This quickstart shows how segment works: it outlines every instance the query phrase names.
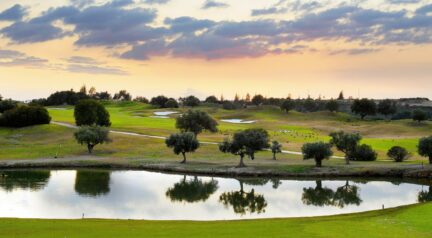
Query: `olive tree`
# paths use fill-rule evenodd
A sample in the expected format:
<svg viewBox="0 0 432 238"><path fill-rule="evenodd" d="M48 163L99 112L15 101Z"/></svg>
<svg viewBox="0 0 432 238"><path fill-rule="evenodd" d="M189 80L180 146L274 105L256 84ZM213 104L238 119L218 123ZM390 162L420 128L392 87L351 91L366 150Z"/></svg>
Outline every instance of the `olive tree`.
<svg viewBox="0 0 432 238"><path fill-rule="evenodd" d="M183 158L182 162L180 163L186 163L186 153L190 153L196 151L199 147L200 145L198 140L197 139L195 134L191 132L181 132L183 133L178 133L170 135L166 140L165 142L168 148L173 148L173 152L178 155L178 154L182 154Z"/></svg>
<svg viewBox="0 0 432 238"><path fill-rule="evenodd" d="M310 159L314 159L316 164L316 167L322 167L322 160L330 158L333 154L331 150L332 145L327 143L321 142L318 142L314 143L307 143L303 145L302 149L303 157L305 160Z"/></svg>
<svg viewBox="0 0 432 238"><path fill-rule="evenodd" d="M419 155L430 158L429 159L429 163L432 164L432 136L428 136L430 137L425 137L420 139L418 147L418 151Z"/></svg>
<svg viewBox="0 0 432 238"><path fill-rule="evenodd" d="M281 104L280 108L287 113L295 108L295 103L292 99L288 98L289 99L285 99Z"/></svg>
<svg viewBox="0 0 432 238"><path fill-rule="evenodd" d="M387 117L396 113L397 111L396 103L393 101L389 99L385 99L387 100L383 100L378 103L378 107L377 111L386 117Z"/></svg>
<svg viewBox="0 0 432 238"><path fill-rule="evenodd" d="M360 115L361 119L363 120L366 116L371 115L375 115L376 113L376 103L371 99L364 98L362 99L356 99L351 106L351 111L355 114Z"/></svg>
<svg viewBox="0 0 432 238"><path fill-rule="evenodd" d="M238 155L240 157L240 161L238 166L236 166L240 168L242 167L246 167L243 160L247 152L243 142L242 142L244 139L241 134L237 135L237 137L235 133L234 138L236 138L232 140L226 139L221 143L219 145L219 150L224 153L230 153L234 155Z"/></svg>
<svg viewBox="0 0 432 238"><path fill-rule="evenodd" d="M387 153L387 156L391 158L396 162L402 162L407 159L409 155L408 151L404 148L400 146L393 146L392 149L391 147Z"/></svg>
<svg viewBox="0 0 432 238"><path fill-rule="evenodd" d="M181 98L181 100L184 106L195 107L200 105L200 100L196 97L192 95L189 96L185 98Z"/></svg>
<svg viewBox="0 0 432 238"><path fill-rule="evenodd" d="M99 144L102 144L111 142L111 139L109 137L109 132L108 128L99 126L81 126L74 134L75 138L78 143L82 145L87 145L88 153L90 154L92 153L95 146Z"/></svg>
<svg viewBox="0 0 432 238"><path fill-rule="evenodd" d="M334 146L336 146L337 150L338 150L344 153L345 155L346 164L349 164L351 158L352 159L353 159L353 155L359 143L362 138L358 133L346 133L342 131L338 131L340 132L331 132L329 136L331 137L330 144Z"/></svg>
<svg viewBox="0 0 432 238"><path fill-rule="evenodd" d="M93 126L93 125L109 127L111 125L109 112L106 109L101 103L95 100L91 99L84 99L86 100L81 100L77 103L75 107L74 112L75 121L77 126L81 126L85 125L89 126Z"/></svg>
<svg viewBox="0 0 432 238"><path fill-rule="evenodd" d="M277 153L281 153L282 151L282 144L281 144L277 141L273 141L270 148L271 148L271 149L273 156L273 160L276 160L276 155Z"/></svg>
<svg viewBox="0 0 432 238"><path fill-rule="evenodd" d="M192 132L196 135L200 133L204 130L206 130L212 132L217 132L217 127L218 123L207 113L203 111L197 110L190 110L180 116L176 119L176 128L180 129L183 132Z"/></svg>
<svg viewBox="0 0 432 238"><path fill-rule="evenodd" d="M415 109L417 110L414 110L412 116L413 114L413 120L419 122L417 123L421 123L423 121L427 120L427 116L428 117L425 111L419 109Z"/></svg>

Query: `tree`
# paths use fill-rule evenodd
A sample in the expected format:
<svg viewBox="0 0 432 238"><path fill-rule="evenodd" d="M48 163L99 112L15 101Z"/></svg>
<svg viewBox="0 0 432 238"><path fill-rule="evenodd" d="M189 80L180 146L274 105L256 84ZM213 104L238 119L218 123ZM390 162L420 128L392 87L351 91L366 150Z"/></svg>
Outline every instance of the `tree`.
<svg viewBox="0 0 432 238"><path fill-rule="evenodd" d="M96 88L92 86L89 90L88 93L88 94L90 97L94 97L96 94Z"/></svg>
<svg viewBox="0 0 432 238"><path fill-rule="evenodd" d="M333 202L334 192L332 189L325 187L322 186L322 181L317 179L315 188L311 187L307 188L303 188L302 201L305 205L321 206L319 207L333 205Z"/></svg>
<svg viewBox="0 0 432 238"><path fill-rule="evenodd" d="M391 147L387 153L387 156L391 158L396 162L402 162L407 159L409 155L408 151L404 148L399 146L393 146L392 149Z"/></svg>
<svg viewBox="0 0 432 238"><path fill-rule="evenodd" d="M75 106L74 113L75 121L77 126L87 125L90 126L96 125L109 127L111 125L110 118L110 114L101 103L95 100L91 99L85 99L87 100L82 100L78 102L79 103Z"/></svg>
<svg viewBox="0 0 432 238"><path fill-rule="evenodd" d="M185 175L181 182L175 183L173 187L168 189L165 194L172 200L170 201L176 201L183 202L183 201L191 203L202 201L206 201L210 196L212 194L218 189L218 182L212 179L211 181L205 182L195 176L194 179L187 180Z"/></svg>
<svg viewBox="0 0 432 238"><path fill-rule="evenodd" d="M62 105L66 104L69 105L73 105L77 104L78 101L89 98L89 96L84 93L80 92L75 92L72 90L68 90L70 91L62 91L56 92L52 94L47 98L46 102L46 106Z"/></svg>
<svg viewBox="0 0 432 238"><path fill-rule="evenodd" d="M334 146L336 146L337 150L338 150L344 153L345 155L346 164L349 164L350 159L353 159L353 155L358 145L362 138L358 133L346 133L342 131L338 131L340 132L331 132L329 136L331 137L330 144Z"/></svg>
<svg viewBox="0 0 432 238"><path fill-rule="evenodd" d="M129 93L125 90L120 90L119 92L115 94L113 98L114 100L125 101L131 101L132 99L132 97L130 93Z"/></svg>
<svg viewBox="0 0 432 238"><path fill-rule="evenodd" d="M428 190L426 191L423 190L418 193L418 202L423 203L432 201L432 186L429 186Z"/></svg>
<svg viewBox="0 0 432 238"><path fill-rule="evenodd" d="M376 105L374 101L366 98L362 98L364 99L356 99L351 106L351 111L355 114L360 115L361 119L363 120L366 116L371 115L375 115L376 113Z"/></svg>
<svg viewBox="0 0 432 238"><path fill-rule="evenodd" d="M255 95L252 99L252 103L257 106L259 106L263 104L265 100L265 99L262 95L258 94L259 95Z"/></svg>
<svg viewBox="0 0 432 238"><path fill-rule="evenodd" d="M183 159L181 163L186 163L186 153L190 153L196 151L199 147L199 142L197 139L195 134L191 132L183 132L181 133L173 134L168 137L165 142L168 148L173 148L173 152L178 155L181 153L183 157Z"/></svg>
<svg viewBox="0 0 432 238"><path fill-rule="evenodd" d="M288 98L284 100L281 105L280 108L287 113L295 108L295 103L292 99Z"/></svg>
<svg viewBox="0 0 432 238"><path fill-rule="evenodd" d="M271 149L273 156L273 160L276 160L276 155L277 153L281 153L282 151L282 144L281 144L277 141L273 141L271 145Z"/></svg>
<svg viewBox="0 0 432 238"><path fill-rule="evenodd" d="M176 128L177 128L184 132L192 132L196 135L200 133L204 130L206 130L212 132L217 132L217 127L218 123L207 113L203 111L197 110L188 110L188 111L180 116L176 119Z"/></svg>
<svg viewBox="0 0 432 238"><path fill-rule="evenodd" d="M420 139L419 141L418 150L419 155L430 158L429 159L429 163L432 164L432 136L428 136L430 137L425 137Z"/></svg>
<svg viewBox="0 0 432 238"><path fill-rule="evenodd" d="M150 102L151 105L156 106L160 108L164 108L165 107L165 103L169 100L168 98L162 95L158 95L160 96L154 97L152 98Z"/></svg>
<svg viewBox="0 0 432 238"><path fill-rule="evenodd" d="M109 171L91 170L93 171L78 170L76 173L75 182L75 186L74 186L76 193L82 196L91 197L96 197L105 195L110 192L110 177L111 173Z"/></svg>
<svg viewBox="0 0 432 238"><path fill-rule="evenodd" d="M36 191L43 189L48 183L51 174L49 170L18 170L14 171L6 170L1 172L1 178L0 187L7 192L10 192L19 189L23 189L27 190Z"/></svg>
<svg viewBox="0 0 432 238"><path fill-rule="evenodd" d="M322 142L319 142L315 143L308 143L303 145L302 149L303 157L305 160L310 159L314 159L316 163L316 167L322 167L322 160L330 158L333 154L331 150L331 144L326 143Z"/></svg>
<svg viewBox="0 0 432 238"><path fill-rule="evenodd" d="M246 167L243 160L247 152L243 142L244 138L243 139L243 134L238 134L237 132L234 136L235 139L232 140L226 139L221 143L219 145L219 150L224 153L230 153L234 155L238 155L240 157L240 161L238 166L239 168Z"/></svg>
<svg viewBox="0 0 432 238"><path fill-rule="evenodd" d="M333 112L337 112L339 108L339 102L338 104L337 100L332 99L326 102L325 107L328 111Z"/></svg>
<svg viewBox="0 0 432 238"><path fill-rule="evenodd" d="M362 144L364 145L357 146L353 154L353 159L357 161L375 161L377 158L377 154L372 148L370 145Z"/></svg>
<svg viewBox="0 0 432 238"><path fill-rule="evenodd" d="M249 159L254 160L256 152L261 151L270 147L269 142L269 135L267 131L263 129L259 128L255 129L247 129L241 132L242 133L244 138L245 138L244 143L245 148L246 146L247 155L251 158Z"/></svg>
<svg viewBox="0 0 432 238"><path fill-rule="evenodd" d="M6 99L8 100L4 100L0 101L0 113L3 113L8 110L15 108L18 106L18 102L14 101L10 99Z"/></svg>
<svg viewBox="0 0 432 238"><path fill-rule="evenodd" d="M85 95L87 95L87 90L86 85L84 85L80 88L79 92Z"/></svg>
<svg viewBox="0 0 432 238"><path fill-rule="evenodd" d="M139 102L147 104L149 103L149 100L145 97L140 96L136 97L133 101Z"/></svg>
<svg viewBox="0 0 432 238"><path fill-rule="evenodd" d="M344 100L344 94L342 90L339 94L337 101L338 100Z"/></svg>
<svg viewBox="0 0 432 238"><path fill-rule="evenodd" d="M378 110L377 108L378 113L379 113L387 117L396 113L397 111L396 103L393 101L389 99L385 99L387 100L383 100L378 103Z"/></svg>
<svg viewBox="0 0 432 238"><path fill-rule="evenodd" d="M183 104L184 106L195 107L200 105L200 100L196 97L192 95L191 95L187 97L182 99Z"/></svg>
<svg viewBox="0 0 432 238"><path fill-rule="evenodd" d="M414 121L418 121L416 122L421 123L423 121L427 120L427 115L425 111L419 109L415 109L413 112L413 117L412 117Z"/></svg>
<svg viewBox="0 0 432 238"><path fill-rule="evenodd" d="M109 94L106 90L105 92L96 92L94 96L92 97L99 100L111 100L112 96L111 98L110 92Z"/></svg>
<svg viewBox="0 0 432 238"><path fill-rule="evenodd" d="M74 134L75 138L78 143L82 145L87 145L88 153L92 154L94 147L99 144L102 144L111 142L111 139L109 137L109 132L108 128L99 126L81 126Z"/></svg>
<svg viewBox="0 0 432 238"><path fill-rule="evenodd" d="M245 102L247 103L251 102L251 97L249 93L247 93L245 98Z"/></svg>
<svg viewBox="0 0 432 238"><path fill-rule="evenodd" d="M50 124L51 118L48 112L44 107L38 106L27 106L23 105L6 111L0 116L0 126L9 127L23 127L35 125Z"/></svg>
<svg viewBox="0 0 432 238"><path fill-rule="evenodd" d="M333 197L333 205L342 208L346 206L346 205L350 205L353 204L359 206L362 202L362 201L359 194L359 187L354 185L350 185L348 180L344 186L338 187Z"/></svg>
<svg viewBox="0 0 432 238"><path fill-rule="evenodd" d="M168 108L178 108L179 106L177 101L173 98L169 98L167 102L165 103L165 107Z"/></svg>
<svg viewBox="0 0 432 238"><path fill-rule="evenodd" d="M215 104L219 103L218 99L216 97L212 95L213 96L208 96L205 100L206 103L211 103Z"/></svg>
<svg viewBox="0 0 432 238"><path fill-rule="evenodd" d="M225 207L232 206L235 213L244 215L248 212L251 213L255 213L259 214L266 211L265 210L267 203L263 195L255 193L254 188L249 192L245 192L243 186L243 181L239 179L240 185L240 191L225 192L220 195L219 200Z"/></svg>
<svg viewBox="0 0 432 238"><path fill-rule="evenodd" d="M317 105L313 98L308 97L304 102L303 105L304 110L308 112L313 112L317 110Z"/></svg>

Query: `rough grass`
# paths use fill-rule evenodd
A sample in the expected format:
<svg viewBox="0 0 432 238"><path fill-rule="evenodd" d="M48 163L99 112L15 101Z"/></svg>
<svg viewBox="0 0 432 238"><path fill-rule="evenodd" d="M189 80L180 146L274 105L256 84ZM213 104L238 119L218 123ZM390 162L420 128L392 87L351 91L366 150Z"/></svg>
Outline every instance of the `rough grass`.
<svg viewBox="0 0 432 238"><path fill-rule="evenodd" d="M306 237L361 238L365 237L378 238L432 237L431 215L432 211L432 203L354 214L323 217L252 220L226 221L199 222L185 221L148 221L87 219L83 220L51 220L29 219L0 219L0 237L74 237L78 238L85 237L192 237L198 237Z"/></svg>

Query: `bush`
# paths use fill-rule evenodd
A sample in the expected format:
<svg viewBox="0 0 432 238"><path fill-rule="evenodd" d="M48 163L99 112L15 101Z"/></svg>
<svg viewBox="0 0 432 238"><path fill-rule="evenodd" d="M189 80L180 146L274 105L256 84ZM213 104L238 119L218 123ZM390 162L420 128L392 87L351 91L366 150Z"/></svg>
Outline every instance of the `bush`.
<svg viewBox="0 0 432 238"><path fill-rule="evenodd" d="M0 101L0 113L2 113L6 111L17 107L18 103L18 102L8 99L9 100L6 100Z"/></svg>
<svg viewBox="0 0 432 238"><path fill-rule="evenodd" d="M363 144L364 145L357 146L357 147L352 156L354 160L359 161L375 161L377 158L377 154L369 145Z"/></svg>
<svg viewBox="0 0 432 238"><path fill-rule="evenodd" d="M82 100L75 106L74 115L77 127L78 126L86 125L90 126L94 125L105 126L109 126L111 125L109 112L105 108L101 103L95 100L91 99Z"/></svg>
<svg viewBox="0 0 432 238"><path fill-rule="evenodd" d="M409 154L407 150L405 148L398 146L393 146L387 153L388 157L392 158L395 162L402 162L407 159Z"/></svg>
<svg viewBox="0 0 432 238"><path fill-rule="evenodd" d="M11 127L22 127L35 125L48 124L50 123L51 119L47 110L40 106L21 106L13 109L8 110L4 112L0 118L0 126Z"/></svg>

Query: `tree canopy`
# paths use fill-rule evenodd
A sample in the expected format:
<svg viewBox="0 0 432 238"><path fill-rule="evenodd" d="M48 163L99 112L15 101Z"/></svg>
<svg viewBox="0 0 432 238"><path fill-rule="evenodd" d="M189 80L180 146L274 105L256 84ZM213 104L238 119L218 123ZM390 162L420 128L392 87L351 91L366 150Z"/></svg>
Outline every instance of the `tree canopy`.
<svg viewBox="0 0 432 238"><path fill-rule="evenodd" d="M425 137L420 139L419 141L418 150L419 155L430 158L429 159L429 163L432 164L432 136L428 136L430 137Z"/></svg>
<svg viewBox="0 0 432 238"><path fill-rule="evenodd" d="M387 153L387 156L392 159L396 162L402 162L407 159L409 155L408 151L404 148L400 146L393 146L392 149L391 147Z"/></svg>
<svg viewBox="0 0 432 238"><path fill-rule="evenodd" d="M333 154L331 150L331 145L327 143L321 142L318 142L314 143L307 143L303 145L302 149L303 157L305 160L310 159L314 159L317 167L321 167L322 165L322 160L330 158Z"/></svg>
<svg viewBox="0 0 432 238"><path fill-rule="evenodd" d="M108 128L104 127L96 126L81 126L74 134L75 138L78 143L82 145L87 145L88 153L90 154L92 153L95 146L99 144L102 144L111 142L111 139L109 137L109 132Z"/></svg>
<svg viewBox="0 0 432 238"><path fill-rule="evenodd" d="M101 103L92 99L80 100L75 107L74 113L75 121L77 126L87 125L90 126L94 125L103 126L109 127L111 125L110 118L110 114Z"/></svg>
<svg viewBox="0 0 432 238"><path fill-rule="evenodd" d="M346 133L342 131L338 131L340 132L334 132L330 133L331 141L330 139L330 144L336 146L337 149L345 154L346 164L349 164L349 160L353 159L354 153L358 145L362 138L359 133Z"/></svg>
<svg viewBox="0 0 432 238"><path fill-rule="evenodd" d="M183 132L179 133L173 134L168 137L165 142L168 148L173 148L173 152L178 155L178 154L182 154L184 160L180 163L186 163L186 153L194 152L197 148L198 149L200 145L198 140L197 139L195 134L191 132Z"/></svg>
<svg viewBox="0 0 432 238"><path fill-rule="evenodd" d="M202 201L206 201L218 188L218 183L215 179L207 182L205 182L201 179L199 179L195 176L193 179L187 180L185 175L184 178L179 182L174 184L174 186L168 189L165 194L173 201L184 202L192 203Z"/></svg>
<svg viewBox="0 0 432 238"><path fill-rule="evenodd" d="M280 108L287 113L295 108L295 103L292 99L288 98L289 99L285 99L281 104Z"/></svg>
<svg viewBox="0 0 432 238"><path fill-rule="evenodd" d="M200 133L205 130L212 132L217 132L217 127L218 123L207 113L203 111L197 110L188 110L188 111L180 116L176 119L176 128L177 128L184 132L192 132L196 135Z"/></svg>
<svg viewBox="0 0 432 238"><path fill-rule="evenodd" d="M366 116L375 115L376 113L376 103L371 99L364 98L362 99L356 99L351 106L351 111L356 114L361 116L362 121Z"/></svg>

